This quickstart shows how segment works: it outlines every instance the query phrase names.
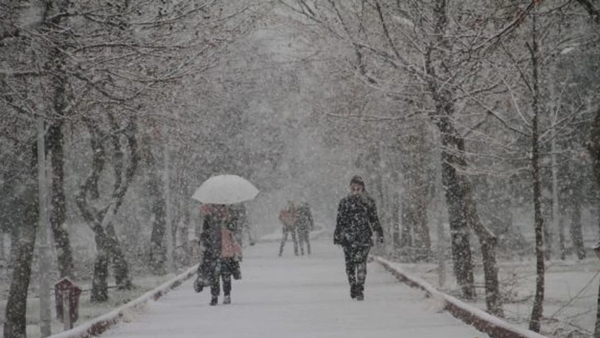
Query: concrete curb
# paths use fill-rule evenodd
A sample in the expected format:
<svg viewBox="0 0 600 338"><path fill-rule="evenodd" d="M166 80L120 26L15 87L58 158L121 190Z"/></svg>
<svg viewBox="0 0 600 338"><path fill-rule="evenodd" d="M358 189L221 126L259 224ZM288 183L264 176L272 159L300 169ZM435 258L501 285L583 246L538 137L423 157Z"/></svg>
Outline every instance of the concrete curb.
<svg viewBox="0 0 600 338"><path fill-rule="evenodd" d="M199 264L197 264L173 279L148 292L136 299L110 312L75 327L73 329L49 336L49 338L85 338L94 336L98 336L118 323L122 321L128 311L134 310L143 307L149 300L156 301L173 289L179 286L185 281L195 275Z"/></svg>
<svg viewBox="0 0 600 338"><path fill-rule="evenodd" d="M451 314L458 319L474 327L478 330L487 334L493 338L547 338L537 333L514 326L497 317L491 315L482 310L441 292L437 290L425 281L417 277L412 276L404 271L395 263L389 261L381 257L375 256L376 261L396 277L399 281L409 285L409 286L423 290L427 296L438 300L443 303L443 309Z"/></svg>

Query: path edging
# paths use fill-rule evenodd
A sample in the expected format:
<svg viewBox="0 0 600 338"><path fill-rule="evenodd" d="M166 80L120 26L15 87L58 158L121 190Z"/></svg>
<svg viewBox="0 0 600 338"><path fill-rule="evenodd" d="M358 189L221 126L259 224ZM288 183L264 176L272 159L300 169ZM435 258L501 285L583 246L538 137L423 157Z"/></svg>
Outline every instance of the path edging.
<svg viewBox="0 0 600 338"><path fill-rule="evenodd" d="M195 275L199 264L195 265L173 279L146 293L134 300L114 310L75 327L73 329L49 336L48 338L84 338L98 336L121 321L127 312L141 307L151 300L156 301L173 289L179 286L185 281Z"/></svg>
<svg viewBox="0 0 600 338"><path fill-rule="evenodd" d="M456 298L439 291L423 280L407 273L400 268L397 263L391 262L381 257L377 256L375 258L384 268L390 272L400 281L412 287L423 290L428 296L443 302L443 309L451 314L458 319L468 324L473 326L478 330L487 334L493 338L546 338L546 337L532 331L516 327L497 317L491 315L480 309L470 305Z"/></svg>

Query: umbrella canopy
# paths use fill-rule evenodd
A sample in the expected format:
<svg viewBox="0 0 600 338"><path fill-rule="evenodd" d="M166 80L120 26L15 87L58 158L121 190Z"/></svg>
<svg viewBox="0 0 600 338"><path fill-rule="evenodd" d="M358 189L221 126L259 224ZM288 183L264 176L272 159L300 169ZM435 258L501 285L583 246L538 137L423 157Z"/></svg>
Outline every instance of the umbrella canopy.
<svg viewBox="0 0 600 338"><path fill-rule="evenodd" d="M251 182L237 175L220 175L218 176L214 176L205 181L195 192L192 196L192 198L206 204L233 204L251 200L255 198L259 191Z"/></svg>

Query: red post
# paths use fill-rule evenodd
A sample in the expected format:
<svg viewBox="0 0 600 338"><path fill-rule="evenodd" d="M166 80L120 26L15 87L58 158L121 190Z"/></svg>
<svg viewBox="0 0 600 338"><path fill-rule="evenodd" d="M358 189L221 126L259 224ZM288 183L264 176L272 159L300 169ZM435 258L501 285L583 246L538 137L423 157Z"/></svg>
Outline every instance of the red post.
<svg viewBox="0 0 600 338"><path fill-rule="evenodd" d="M600 338L600 286L599 288L597 300L597 316L595 326L594 334L593 338ZM592 248L598 257L600 258L600 242L599 240Z"/></svg>
<svg viewBox="0 0 600 338"><path fill-rule="evenodd" d="M57 318L60 321L64 324L64 329L68 330L73 327L73 323L77 321L78 317L78 300L82 290L69 279L65 277L55 284L55 302Z"/></svg>

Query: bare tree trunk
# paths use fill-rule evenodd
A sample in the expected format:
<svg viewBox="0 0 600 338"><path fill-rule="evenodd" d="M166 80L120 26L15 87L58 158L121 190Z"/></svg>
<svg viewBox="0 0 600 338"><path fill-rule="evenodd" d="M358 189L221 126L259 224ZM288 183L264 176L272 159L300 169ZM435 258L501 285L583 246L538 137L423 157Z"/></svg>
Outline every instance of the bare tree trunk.
<svg viewBox="0 0 600 338"><path fill-rule="evenodd" d="M443 225L443 221L441 216L438 212L437 223L437 236L438 244L437 242L438 268L438 284L441 288L445 285L446 277L446 266L445 259L446 261L445 252L445 233Z"/></svg>
<svg viewBox="0 0 600 338"><path fill-rule="evenodd" d="M542 196L541 191L539 141L539 106L540 94L538 73L539 69L539 51L537 37L536 17L535 13L531 15L532 21L532 45L530 48L533 74L532 78L533 88L533 96L532 109L533 113L532 130L532 152L531 156L532 166L533 195L535 231L535 249L537 262L536 267L537 272L535 296L529 325L529 329L535 332L540 332L541 320L543 312L544 290L544 276L545 272L544 259L544 241L543 237L544 225L541 208L541 202Z"/></svg>
<svg viewBox="0 0 600 338"><path fill-rule="evenodd" d="M583 238L581 216L580 192L577 190L574 191L575 202L571 207L572 214L571 218L570 231L573 247L574 250L579 260L583 260L586 256ZM578 183L575 189L580 188Z"/></svg>
<svg viewBox="0 0 600 338"><path fill-rule="evenodd" d="M108 267L110 255L110 252L107 247L107 239L105 234L96 233L95 239L96 243L97 253L95 260L94 266L90 301L93 303L98 303L105 302L109 299L108 292L108 276L109 272Z"/></svg>
<svg viewBox="0 0 600 338"><path fill-rule="evenodd" d="M17 199L13 207L18 209L23 217L23 222L19 227L15 227L18 235L11 244L15 249L14 266L6 306L4 327L3 334L5 338L26 338L26 317L28 289L31 281L31 275L33 256L39 219L39 209L35 176L37 168L37 164L32 164L30 176L24 184L26 188L21 198ZM34 150L34 154L33 158L35 159L37 150Z"/></svg>
<svg viewBox="0 0 600 338"><path fill-rule="evenodd" d="M52 183L50 221L56 249L60 277L73 276L73 256L68 231L66 227L66 198L64 190L64 152L63 129L68 102L67 93L68 79L63 69L65 65L65 55L63 51L67 49L64 42L65 36L60 34L59 46L52 49L50 58L54 73L53 87L54 92L52 105L57 118L49 127L47 139L47 147L51 154ZM71 5L71 0L49 2L46 9L47 15L65 12ZM55 15L49 21L49 26L58 27L67 24L68 16Z"/></svg>
<svg viewBox="0 0 600 338"><path fill-rule="evenodd" d="M27 197L28 201L24 201L26 210L25 219L26 223L21 229L16 256L16 263L12 273L11 282L5 311L4 338L26 338L26 306L28 290L31 280L31 273L36 234L38 222L37 209L37 203L30 191Z"/></svg>
<svg viewBox="0 0 600 338"><path fill-rule="evenodd" d="M456 169L450 163L453 156L444 151L442 153L442 164L443 182L446 192L446 202L448 209L451 236L452 250L452 254L454 265L454 273L458 282L462 289L463 296L468 299L472 299L475 297L474 276L471 250L469 237L469 232L467 220L465 194L464 188L460 182Z"/></svg>
<svg viewBox="0 0 600 338"><path fill-rule="evenodd" d="M63 120L56 120L49 128L47 146L51 153L52 183L50 221L51 228L53 233L57 256L60 277L73 277L73 257L68 230L66 227L66 198L64 190L64 160L63 137Z"/></svg>
<svg viewBox="0 0 600 338"><path fill-rule="evenodd" d="M565 234L564 217L560 216L558 221L559 227L558 232L559 230L559 243L560 259L562 260L566 260L566 255L565 238Z"/></svg>
<svg viewBox="0 0 600 338"><path fill-rule="evenodd" d="M128 165L125 166L122 150L116 135L111 136L114 152L113 157L115 173L115 183L109 204L102 210L98 210L89 200L97 200L99 196L98 182L103 171L106 159L105 148L101 141L105 138L96 122L87 121L90 134L90 139L93 156L92 161L91 172L82 185L76 199L77 205L83 217L95 234L96 244L98 252L94 268L94 279L92 285L92 293L96 302L106 301L108 297L108 264L112 256L114 261L117 283L120 288L132 288L128 266L119 244L117 236L112 225L113 219L122 203L126 193L137 169L139 158L136 136L136 121L131 118L123 133L128 143L130 155ZM110 123L115 131L115 122L112 116L108 114Z"/></svg>
<svg viewBox="0 0 600 338"><path fill-rule="evenodd" d="M486 227L482 223L478 215L476 203L473 197L470 183L466 181L463 183L466 188L466 198L468 219L471 227L477 235L480 242L483 259L485 286L485 294L487 310L494 315L500 317L504 317L500 292L498 277L498 270L495 252L496 254L497 237Z"/></svg>
<svg viewBox="0 0 600 338"><path fill-rule="evenodd" d="M188 206L182 206L184 210L183 211L183 219L182 226L177 228L180 230L181 246L182 250L180 251L184 257L180 257L180 262L186 266L190 264L190 259L191 254L189 244L189 230L191 222L191 215Z"/></svg>
<svg viewBox="0 0 600 338"><path fill-rule="evenodd" d="M152 153L151 145L152 141L147 136L144 141L144 148L143 157L146 164L147 171L146 175L147 181L148 194L151 199L152 227L150 241L150 265L152 272L157 275L163 275L167 273L165 265L167 258L167 254L165 246L166 222L166 203L162 189L162 185L158 170L158 164Z"/></svg>
<svg viewBox="0 0 600 338"><path fill-rule="evenodd" d="M5 245L5 236L4 232L0 232L0 261L4 261L6 260Z"/></svg>
<svg viewBox="0 0 600 338"><path fill-rule="evenodd" d="M590 153L592 161L592 167L596 182L600 187L600 107L596 113L592 126L592 129L590 133L590 141L588 144L588 149Z"/></svg>
<svg viewBox="0 0 600 338"><path fill-rule="evenodd" d="M595 324L594 335L593 337L596 338L600 338L600 285L599 288L597 298L597 315Z"/></svg>
<svg viewBox="0 0 600 338"><path fill-rule="evenodd" d="M412 187L407 189L411 192L408 194L410 200L408 204L410 210L409 211L411 215L410 219L412 223L410 227L412 230L412 247L414 254L414 259L419 260L429 259L431 251L431 243L428 225L427 224L427 186L423 177L424 173L422 167L412 183Z"/></svg>
<svg viewBox="0 0 600 338"><path fill-rule="evenodd" d="M592 129L590 133L590 141L588 144L588 150L590 153L592 161L592 167L596 182L597 185L600 186L600 107L596 113L592 126ZM600 287L598 292L597 309L597 316L595 326L594 334L594 338L600 338ZM600 23L600 15L595 16ZM599 222L600 220L600 210L599 212Z"/></svg>
<svg viewBox="0 0 600 338"><path fill-rule="evenodd" d="M552 179L552 225L553 231L559 232L558 236L559 242L558 247L559 253L561 257L564 252L564 238L561 239L562 234L560 233L561 231L559 224L560 214L559 198L558 175L558 166L556 158L556 155L559 150L556 141L556 128L556 123L554 120L553 124L553 128L551 144L551 157L552 169L551 167ZM547 251L551 250L551 246L547 246ZM552 242L551 240L547 240L547 242Z"/></svg>
<svg viewBox="0 0 600 338"><path fill-rule="evenodd" d="M401 231L400 226L401 226L400 219L400 196L398 192L394 192L393 196L392 207L392 229L391 233L392 239L392 245L394 257L398 258L397 256L401 247L401 239L400 235Z"/></svg>
<svg viewBox="0 0 600 338"><path fill-rule="evenodd" d="M410 205L410 197L406 194L401 195L400 218L401 227L400 240L400 248L402 248L405 253L409 251L413 246L412 226L414 223L412 210L409 205ZM412 262L412 253L409 258Z"/></svg>
<svg viewBox="0 0 600 338"><path fill-rule="evenodd" d="M431 252L431 244L429 232L427 215L428 191L429 186L425 177L426 173L425 156L427 152L425 145L425 124L421 122L407 138L406 145L406 156L404 156L401 164L404 180L403 184L404 188L404 192L402 198L402 243L405 248L405 252L409 253L409 260L414 261L428 259Z"/></svg>
<svg viewBox="0 0 600 338"><path fill-rule="evenodd" d="M442 181L445 191L450 225L454 273L462 290L463 297L467 299L473 299L475 295L474 276L471 250L470 246L465 195L465 191L462 185L456 168L466 168L466 162L463 155L465 150L464 140L453 126L450 118L454 112L454 106L450 86L439 83L444 79L443 74L448 79L452 78L445 67L435 68L433 57L434 53L442 53L436 59L435 64L444 63L452 64L451 59L449 43L445 36L448 23L445 0L436 0L434 6L434 31L437 37L438 48L430 46L425 54L425 69L428 76L429 91L435 104L435 112L431 117L440 131L442 150L441 156L442 174Z"/></svg>
<svg viewBox="0 0 600 338"><path fill-rule="evenodd" d="M414 202L416 221L414 227L415 245L418 260L425 260L429 258L431 254L431 242L428 224L427 210L429 186L426 179L426 171L425 158L427 151L425 141L425 125L421 123L417 139L416 163L417 163L415 179L413 182L415 203Z"/></svg>
<svg viewBox="0 0 600 338"><path fill-rule="evenodd" d="M584 259L586 255L583 237L581 207L583 200L583 179L577 166L574 163L569 171L569 179L571 194L568 200L568 210L570 214L570 220L571 219L569 231L571 237L572 247L579 260Z"/></svg>
<svg viewBox="0 0 600 338"><path fill-rule="evenodd" d="M130 277L129 266L122 249L113 225L112 223L105 227L107 228L106 233L108 237L110 251L112 258L114 275L117 289L122 290L126 289L127 290L131 289L133 285Z"/></svg>
<svg viewBox="0 0 600 338"><path fill-rule="evenodd" d="M544 243L545 248L544 253L545 260L550 260L552 256L552 250L553 232L551 227L552 223L551 221L548 221L544 223L543 233ZM542 217L546 220L551 220L552 218L552 201L542 197Z"/></svg>
<svg viewBox="0 0 600 338"><path fill-rule="evenodd" d="M16 264L17 260L18 250L19 236L20 234L19 229L17 226L13 226L10 231L10 245L9 249L8 270L9 272L13 269Z"/></svg>

